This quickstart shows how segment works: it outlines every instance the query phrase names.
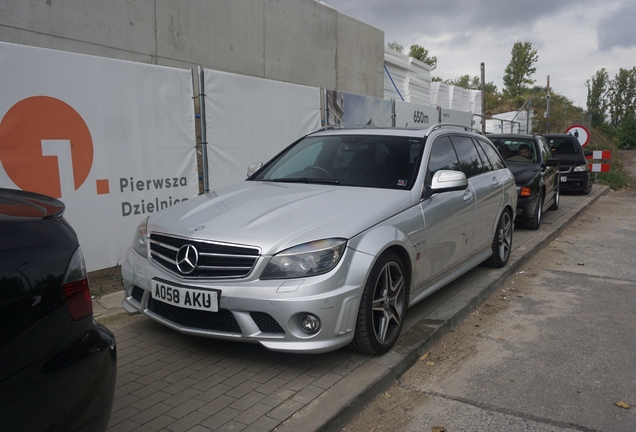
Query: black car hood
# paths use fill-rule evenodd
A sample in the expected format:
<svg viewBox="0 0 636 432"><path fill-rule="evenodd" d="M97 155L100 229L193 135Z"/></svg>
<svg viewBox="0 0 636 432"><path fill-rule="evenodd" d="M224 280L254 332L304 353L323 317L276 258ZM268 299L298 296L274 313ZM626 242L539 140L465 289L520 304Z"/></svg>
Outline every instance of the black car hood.
<svg viewBox="0 0 636 432"><path fill-rule="evenodd" d="M65 207L63 203L57 199L36 193L12 189L0 188L0 223L7 223L52 217L60 217L64 214Z"/></svg>
<svg viewBox="0 0 636 432"><path fill-rule="evenodd" d="M524 186L529 184L533 181L536 176L540 174L541 170L540 166L536 164L513 162L507 161L507 166L514 176L517 186Z"/></svg>

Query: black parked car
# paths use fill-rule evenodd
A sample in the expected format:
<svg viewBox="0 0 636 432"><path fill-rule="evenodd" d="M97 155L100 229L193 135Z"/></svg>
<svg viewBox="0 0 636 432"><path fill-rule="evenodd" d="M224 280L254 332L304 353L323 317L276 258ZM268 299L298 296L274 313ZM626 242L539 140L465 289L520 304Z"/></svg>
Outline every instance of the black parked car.
<svg viewBox="0 0 636 432"><path fill-rule="evenodd" d="M550 145L544 137L540 135L510 134L493 134L488 136L495 145L505 160L508 167L515 177L518 193L518 198L516 210L516 221L520 222L524 228L535 230L539 229L543 211L547 206L551 210L558 209L560 197L559 172L558 173L559 160L553 157Z"/></svg>
<svg viewBox="0 0 636 432"><path fill-rule="evenodd" d="M116 344L114 336L109 330L95 322L92 311L92 302L83 255L75 232L63 217L65 205L58 200L34 193L0 188L0 431L102 431L107 428L114 394L116 371Z"/></svg>
<svg viewBox="0 0 636 432"><path fill-rule="evenodd" d="M559 170L560 178L560 187L562 192L576 192L585 194L589 194L593 185L593 177L589 168L589 163L585 156L591 155L591 151L583 151L581 146L577 138L570 134L547 134L543 136L549 141L554 157L558 158L560 162Z"/></svg>

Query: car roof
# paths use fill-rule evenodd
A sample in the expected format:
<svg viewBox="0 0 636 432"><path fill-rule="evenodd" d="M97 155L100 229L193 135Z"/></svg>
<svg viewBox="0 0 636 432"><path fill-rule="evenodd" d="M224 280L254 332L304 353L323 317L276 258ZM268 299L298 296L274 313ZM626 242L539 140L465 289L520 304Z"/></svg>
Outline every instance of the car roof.
<svg viewBox="0 0 636 432"><path fill-rule="evenodd" d="M576 137L571 134L567 133L552 133L550 134L544 134L544 137L548 138L569 138L576 139Z"/></svg>
<svg viewBox="0 0 636 432"><path fill-rule="evenodd" d="M432 133L439 130L470 133L485 136L478 130L467 126L448 123L438 123L425 128L383 127L364 125L340 124L327 126L311 133L307 136L351 135L388 136L398 136L420 138L424 138L428 136Z"/></svg>
<svg viewBox="0 0 636 432"><path fill-rule="evenodd" d="M498 138L509 139L525 139L532 140L543 135L535 134L514 134L516 133L502 134L489 133L485 135L490 139Z"/></svg>

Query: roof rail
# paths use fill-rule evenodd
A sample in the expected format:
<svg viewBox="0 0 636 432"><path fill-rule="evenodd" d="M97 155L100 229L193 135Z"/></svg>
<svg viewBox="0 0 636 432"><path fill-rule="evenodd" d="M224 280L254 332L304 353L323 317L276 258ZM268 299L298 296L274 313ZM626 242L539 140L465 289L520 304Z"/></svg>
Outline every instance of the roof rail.
<svg viewBox="0 0 636 432"><path fill-rule="evenodd" d="M440 124L435 124L431 126L426 130L425 135L426 136L430 135L432 132L443 127L452 127L461 128L465 130L466 131L471 131L477 133L481 135L485 135L480 130L467 126L459 124L447 123L438 123Z"/></svg>
<svg viewBox="0 0 636 432"><path fill-rule="evenodd" d="M313 131L312 133L328 130L341 129L377 129L381 127L373 125L362 124L344 123L340 123L338 124L333 124L324 126L318 129Z"/></svg>

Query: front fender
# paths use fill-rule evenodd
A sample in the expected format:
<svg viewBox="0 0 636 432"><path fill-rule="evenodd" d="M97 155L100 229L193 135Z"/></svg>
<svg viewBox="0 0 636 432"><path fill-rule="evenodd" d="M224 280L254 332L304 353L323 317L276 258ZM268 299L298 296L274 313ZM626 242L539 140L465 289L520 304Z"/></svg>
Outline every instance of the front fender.
<svg viewBox="0 0 636 432"><path fill-rule="evenodd" d="M424 219L418 205L357 235L349 241L348 246L356 251L373 256L373 265L367 269L367 277L379 256L387 250L391 249L401 258L406 272L409 286L413 279L415 256L420 247L424 247Z"/></svg>
<svg viewBox="0 0 636 432"><path fill-rule="evenodd" d="M357 251L378 257L384 251L395 245L406 249L409 242L408 237L402 232L395 227L387 226L376 226L358 235L349 241L349 247Z"/></svg>

